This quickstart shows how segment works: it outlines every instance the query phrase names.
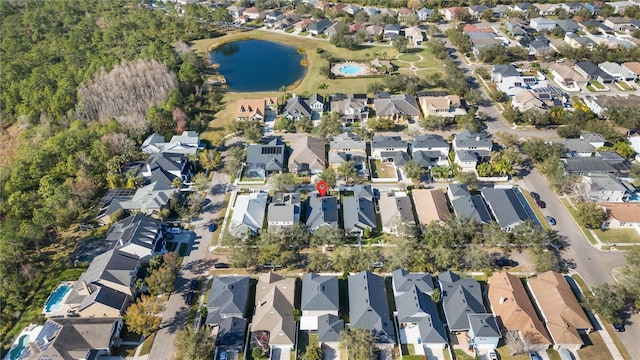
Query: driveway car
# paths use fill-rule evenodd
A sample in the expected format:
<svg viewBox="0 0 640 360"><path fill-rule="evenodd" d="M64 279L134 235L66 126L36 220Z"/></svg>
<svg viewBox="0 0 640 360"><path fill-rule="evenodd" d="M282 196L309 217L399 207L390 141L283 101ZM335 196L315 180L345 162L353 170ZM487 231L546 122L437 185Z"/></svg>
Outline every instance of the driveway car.
<svg viewBox="0 0 640 360"><path fill-rule="evenodd" d="M490 350L488 353L489 359L492 360L498 360L498 358L495 350Z"/></svg>
<svg viewBox="0 0 640 360"><path fill-rule="evenodd" d="M229 268L229 265L225 263L219 262L218 262L214 264L214 268L219 269L224 269Z"/></svg>
<svg viewBox="0 0 640 360"><path fill-rule="evenodd" d="M193 301L195 297L195 296L194 292L191 291L187 293L185 297L185 304L188 305L192 305Z"/></svg>
<svg viewBox="0 0 640 360"><path fill-rule="evenodd" d="M495 260L495 265L499 267L514 267L519 265L519 263L513 260L504 258L500 258Z"/></svg>
<svg viewBox="0 0 640 360"><path fill-rule="evenodd" d="M379 262L375 262L370 266L373 268L382 268L384 266L384 262L378 261Z"/></svg>
<svg viewBox="0 0 640 360"><path fill-rule="evenodd" d="M613 324L614 330L617 332L625 332L625 325L623 324Z"/></svg>
<svg viewBox="0 0 640 360"><path fill-rule="evenodd" d="M540 200L536 200L536 204L537 204L539 208L544 209L546 208L546 203L544 201Z"/></svg>
<svg viewBox="0 0 640 360"><path fill-rule="evenodd" d="M216 230L217 226L215 223L211 223L213 224L209 224L208 229L209 232L214 232Z"/></svg>
<svg viewBox="0 0 640 360"><path fill-rule="evenodd" d="M553 217L549 216L545 216L545 219L548 221L551 226L555 226L556 225L556 221Z"/></svg>

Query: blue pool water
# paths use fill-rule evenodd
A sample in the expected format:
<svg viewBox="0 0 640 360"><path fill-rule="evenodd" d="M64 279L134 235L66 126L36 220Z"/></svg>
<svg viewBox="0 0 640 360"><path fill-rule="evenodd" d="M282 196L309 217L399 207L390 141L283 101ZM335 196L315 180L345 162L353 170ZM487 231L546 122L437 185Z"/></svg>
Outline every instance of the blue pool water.
<svg viewBox="0 0 640 360"><path fill-rule="evenodd" d="M25 334L20 337L17 344L16 345L10 352L9 360L15 360L19 358L22 352L27 345L29 341L29 336Z"/></svg>
<svg viewBox="0 0 640 360"><path fill-rule="evenodd" d="M71 289L71 286L65 285L60 285L49 297L45 305L45 312L49 312L53 311L58 310L62 307L62 301L66 295Z"/></svg>
<svg viewBox="0 0 640 360"><path fill-rule="evenodd" d="M358 65L348 64L349 65L345 65L338 68L338 71L346 75L356 75L364 71L365 70L362 66Z"/></svg>
<svg viewBox="0 0 640 360"><path fill-rule="evenodd" d="M636 202L640 201L640 193L633 193L632 196L630 196L628 201L632 202Z"/></svg>

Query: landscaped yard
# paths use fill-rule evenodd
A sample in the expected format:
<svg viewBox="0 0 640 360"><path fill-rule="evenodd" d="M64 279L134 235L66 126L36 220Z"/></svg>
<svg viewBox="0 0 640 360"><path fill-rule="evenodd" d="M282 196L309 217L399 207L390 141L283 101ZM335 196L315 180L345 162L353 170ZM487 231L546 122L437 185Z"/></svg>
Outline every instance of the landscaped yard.
<svg viewBox="0 0 640 360"><path fill-rule="evenodd" d="M612 244L619 243L640 243L640 236L636 230L632 229L610 229L606 230L593 230L602 243L608 243Z"/></svg>
<svg viewBox="0 0 640 360"><path fill-rule="evenodd" d="M420 56L416 55L417 54L406 53L398 56L398 59L405 62L415 62L420 60Z"/></svg>
<svg viewBox="0 0 640 360"><path fill-rule="evenodd" d="M577 214L576 210L572 207L567 199L563 198L561 198L561 202L563 203L570 213L575 220ZM593 245L597 245L597 242L593 236L593 235L590 230L585 228L581 226L580 226L583 232L586 236L591 244Z"/></svg>
<svg viewBox="0 0 640 360"><path fill-rule="evenodd" d="M593 359L606 360L613 359L606 346L600 334L596 331L588 335L581 334L586 346L579 350L578 349L578 354L581 359Z"/></svg>
<svg viewBox="0 0 640 360"><path fill-rule="evenodd" d="M623 90L628 91L630 91L635 90L625 82L617 82L616 85Z"/></svg>
<svg viewBox="0 0 640 360"><path fill-rule="evenodd" d="M393 164L387 163L382 163L380 160L376 159L371 161L371 165L372 177L377 178L396 178L397 176L396 170Z"/></svg>
<svg viewBox="0 0 640 360"><path fill-rule="evenodd" d="M603 84L598 81L594 80L591 80L590 82L593 87L600 90L605 90L606 88Z"/></svg>

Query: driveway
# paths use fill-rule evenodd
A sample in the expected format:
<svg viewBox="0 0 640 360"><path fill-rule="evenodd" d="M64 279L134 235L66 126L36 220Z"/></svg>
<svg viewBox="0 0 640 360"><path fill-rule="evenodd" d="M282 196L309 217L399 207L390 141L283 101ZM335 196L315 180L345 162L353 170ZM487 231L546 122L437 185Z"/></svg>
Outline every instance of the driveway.
<svg viewBox="0 0 640 360"><path fill-rule="evenodd" d="M211 182L212 187L205 197L210 201L203 207L199 218L190 224L195 227L192 233L192 242L187 254L184 258L175 286L176 290L172 293L167 302L162 321L148 359L161 360L169 360L174 358L174 342L177 332L184 327L190 310L185 304L184 297L189 288L190 279L206 277L216 259L207 251L211 236L208 230L208 224L217 219L225 194L225 187L229 182L229 176L216 171Z"/></svg>

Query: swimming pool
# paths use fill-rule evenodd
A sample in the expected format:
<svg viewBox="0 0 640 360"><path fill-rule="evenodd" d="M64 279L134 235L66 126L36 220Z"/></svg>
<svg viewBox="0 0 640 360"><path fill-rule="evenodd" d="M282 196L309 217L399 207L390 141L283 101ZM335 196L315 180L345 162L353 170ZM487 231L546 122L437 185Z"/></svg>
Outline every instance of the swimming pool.
<svg viewBox="0 0 640 360"><path fill-rule="evenodd" d="M630 202L636 202L640 201L640 193L638 193L636 192L631 195L628 200Z"/></svg>
<svg viewBox="0 0 640 360"><path fill-rule="evenodd" d="M71 285L60 284L50 295L45 304L44 310L46 314L47 313L61 309L64 299L71 289Z"/></svg>
<svg viewBox="0 0 640 360"><path fill-rule="evenodd" d="M15 346L9 353L8 359L11 360L16 360L21 358L20 356L23 351L28 344L29 340L29 335L25 334L19 337L19 339Z"/></svg>
<svg viewBox="0 0 640 360"><path fill-rule="evenodd" d="M350 64L346 64L348 65L340 66L337 70L344 75L351 76L357 75L365 71L364 67L360 65Z"/></svg>

